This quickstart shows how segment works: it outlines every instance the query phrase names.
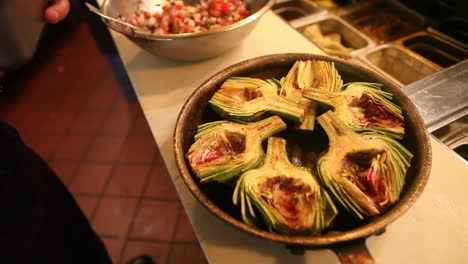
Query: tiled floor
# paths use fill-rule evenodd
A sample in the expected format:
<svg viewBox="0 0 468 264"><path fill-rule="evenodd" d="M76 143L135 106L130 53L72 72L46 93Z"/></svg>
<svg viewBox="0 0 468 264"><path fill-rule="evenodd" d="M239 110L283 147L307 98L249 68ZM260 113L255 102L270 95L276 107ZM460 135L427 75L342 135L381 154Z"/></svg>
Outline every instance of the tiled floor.
<svg viewBox="0 0 468 264"><path fill-rule="evenodd" d="M110 65L96 44L87 21L79 14L74 22L61 26L69 33L58 36L56 31L49 32L38 51L38 55L32 63L13 73L8 73L3 83L6 93L0 93L0 119L5 120L17 128L26 142L49 163L72 193L94 228L101 237L115 263L123 263L135 256L143 253L153 256L159 264L193 263L207 263L176 193L146 121L137 102L126 99Z"/></svg>

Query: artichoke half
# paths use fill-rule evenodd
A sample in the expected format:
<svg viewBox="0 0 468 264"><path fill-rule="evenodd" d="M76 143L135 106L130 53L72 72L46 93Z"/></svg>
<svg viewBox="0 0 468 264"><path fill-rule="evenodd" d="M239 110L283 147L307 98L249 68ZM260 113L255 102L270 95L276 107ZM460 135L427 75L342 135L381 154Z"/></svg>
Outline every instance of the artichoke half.
<svg viewBox="0 0 468 264"><path fill-rule="evenodd" d="M187 154L187 158L192 169L202 182L214 181L221 182L225 182L229 181L243 172L256 167L263 161L264 155L261 143L265 139L271 135L286 129L286 124L278 116L274 116L252 123L244 124L226 121L217 121L203 124L198 127L198 131L195 137L195 141L190 148Z"/></svg>
<svg viewBox="0 0 468 264"><path fill-rule="evenodd" d="M233 201L236 205L240 203L241 212L244 221L252 225L257 218L254 207L258 209L261 217L270 231L285 234L298 234L311 235L319 234L330 224L337 214L337 210L331 198L324 189L322 189L313 175L311 170L291 164L286 154L286 140L276 137L269 137L267 152L263 165L259 168L248 171L242 174L237 183L233 196Z"/></svg>
<svg viewBox="0 0 468 264"><path fill-rule="evenodd" d="M304 115L304 111L301 106L294 102L278 95L279 83L275 80L271 79L266 81L261 79L242 77L231 77L224 82L218 91L217 90L209 102L212 108L220 115L224 118L230 119L232 118L247 121L255 120L268 111L283 118L292 120L296 122L302 122Z"/></svg>
<svg viewBox="0 0 468 264"><path fill-rule="evenodd" d="M322 61L318 60L311 60L303 61L297 60L286 76L280 80L281 86L280 95L290 99L300 104L305 110L303 123L302 121L297 129L313 131L314 129L317 104L314 102L304 98L303 93L304 89L309 88L321 89L328 91L338 91L343 84L341 77L335 67L333 62Z"/></svg>
<svg viewBox="0 0 468 264"><path fill-rule="evenodd" d="M303 93L303 97L332 106L337 115L347 124L357 131L368 131L381 132L398 139L404 137L404 119L401 108L395 104L391 102L393 95L380 89L383 85L376 83L354 82L345 84L340 91L331 92L312 88L306 88Z"/></svg>
<svg viewBox="0 0 468 264"><path fill-rule="evenodd" d="M406 172L413 156L405 147L393 139L380 133L366 132L359 134L355 132L348 126L342 122L334 112L329 111L316 118L329 137L329 150L317 161L317 168L321 181L329 190L332 196L348 210L361 219L365 216L372 216L380 214L387 208L398 200L404 184Z"/></svg>

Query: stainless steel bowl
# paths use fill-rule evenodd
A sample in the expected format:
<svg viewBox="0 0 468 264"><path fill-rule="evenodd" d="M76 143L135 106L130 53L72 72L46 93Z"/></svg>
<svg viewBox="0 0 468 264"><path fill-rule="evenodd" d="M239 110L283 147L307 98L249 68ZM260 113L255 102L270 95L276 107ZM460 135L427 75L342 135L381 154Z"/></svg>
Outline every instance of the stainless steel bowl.
<svg viewBox="0 0 468 264"><path fill-rule="evenodd" d="M245 0L251 13L250 16L240 21L224 27L204 32L163 35L151 34L147 34L126 30L111 22L104 20L108 27L127 36L131 40L144 49L153 54L177 60L192 61L206 59L220 55L235 47L251 32L262 15L270 9L276 0ZM137 0L104 0L101 9L106 15L115 17L117 13L130 17L137 7ZM143 0L143 5L146 2L155 2L148 0Z"/></svg>

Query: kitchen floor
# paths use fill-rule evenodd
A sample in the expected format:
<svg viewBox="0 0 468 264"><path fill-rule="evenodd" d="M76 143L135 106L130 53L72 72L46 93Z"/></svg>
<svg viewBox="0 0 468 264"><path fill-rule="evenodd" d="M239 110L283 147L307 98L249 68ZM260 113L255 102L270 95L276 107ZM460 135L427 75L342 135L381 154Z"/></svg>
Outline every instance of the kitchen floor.
<svg viewBox="0 0 468 264"><path fill-rule="evenodd" d="M0 88L0 117L18 129L25 142L48 162L71 192L108 249L110 255L115 263L123 263L140 254L150 255L160 264L192 263L207 263L171 181L157 146L137 101L129 99L131 87L118 81L125 78L115 72L96 41L86 16L75 10L67 21L49 29L48 34L44 37L33 61L21 69L7 73Z"/></svg>

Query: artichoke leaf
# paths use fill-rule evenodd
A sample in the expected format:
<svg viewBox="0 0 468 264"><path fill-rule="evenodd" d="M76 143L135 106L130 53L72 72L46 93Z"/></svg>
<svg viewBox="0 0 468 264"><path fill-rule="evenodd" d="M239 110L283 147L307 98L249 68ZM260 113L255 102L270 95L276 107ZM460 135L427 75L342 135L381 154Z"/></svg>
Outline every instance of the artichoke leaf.
<svg viewBox="0 0 468 264"><path fill-rule="evenodd" d="M413 155L403 146L395 140L381 133L370 132L358 133L348 126L331 110L316 118L329 137L329 150L318 159L317 168L320 179L335 199L345 208L361 219L367 216L379 215L398 200L404 185L406 173Z"/></svg>
<svg viewBox="0 0 468 264"><path fill-rule="evenodd" d="M221 116L228 119L238 119L246 121L251 121L256 120L261 116L267 112L275 114L283 118L298 122L302 122L304 115L304 109L297 103L278 95L279 85L278 81L271 79L265 81L260 79L244 77L231 77L225 81L219 89L215 93L209 102L210 106Z"/></svg>
<svg viewBox="0 0 468 264"><path fill-rule="evenodd" d="M397 105L391 102L392 94L381 90L382 84L357 82L355 83L349 83L343 86L340 91L331 92L312 88L305 88L303 95L304 97L333 107L336 114L348 125L357 131L367 131L384 133L391 137L399 139L404 136L404 119L401 108Z"/></svg>
<svg viewBox="0 0 468 264"><path fill-rule="evenodd" d="M343 83L341 77L335 67L333 62L322 61L318 60L308 60L304 61L298 60L294 64L286 76L280 80L281 84L280 95L290 99L296 102L303 107L305 112L303 121L297 127L299 130L310 131L314 130L317 105L315 102L304 98L303 93L304 89L311 88L322 89L328 91L335 91L339 90Z"/></svg>
<svg viewBox="0 0 468 264"><path fill-rule="evenodd" d="M244 222L251 224L262 219L270 231L285 234L297 234L314 235L319 234L330 225L337 214L337 210L330 196L321 188L312 171L304 167L294 165L289 161L286 150L286 140L276 137L269 137L268 142L267 153L263 165L255 169L250 170L242 174L237 182L233 197L234 204L240 205L241 212ZM258 214L251 210L250 206L256 207Z"/></svg>
<svg viewBox="0 0 468 264"><path fill-rule="evenodd" d="M216 121L200 125L194 141L187 154L187 158L192 169L202 182L214 181L221 182L228 182L245 171L256 167L263 161L264 153L261 145L262 141L271 135L286 129L286 124L277 116L273 116L253 123L245 124L228 121Z"/></svg>

